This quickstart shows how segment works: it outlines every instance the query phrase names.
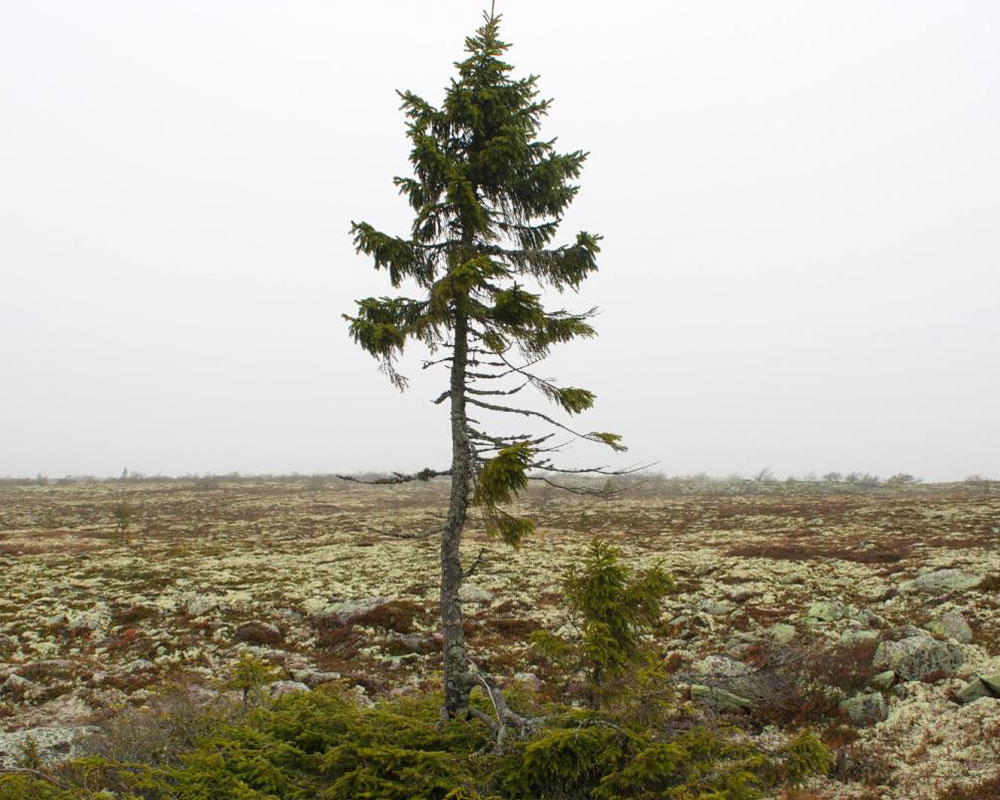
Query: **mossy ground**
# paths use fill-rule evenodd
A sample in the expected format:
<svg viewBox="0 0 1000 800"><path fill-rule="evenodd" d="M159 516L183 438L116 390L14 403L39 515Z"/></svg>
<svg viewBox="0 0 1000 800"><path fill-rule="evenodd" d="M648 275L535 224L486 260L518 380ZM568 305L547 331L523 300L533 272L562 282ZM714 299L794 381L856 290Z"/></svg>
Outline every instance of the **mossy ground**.
<svg viewBox="0 0 1000 800"><path fill-rule="evenodd" d="M0 725L10 731L52 724L81 724L117 709L143 706L156 688L173 679L211 685L247 650L274 662L289 678L311 673L335 674L373 699L434 688L440 663L435 637L438 541L420 536L438 527L446 496L445 481L372 488L324 479L239 480L0 485L0 683L18 669L32 676L32 686L0 694ZM654 482L620 497L603 501L535 489L525 496L518 511L536 520L537 532L516 551L488 538L480 523L473 522L463 544L467 564L483 556L465 589L468 636L474 659L503 679L528 671L542 678L541 696L556 701L569 689L529 644L531 631L568 632L559 582L595 534L615 543L631 568L642 570L659 563L678 583L654 638L662 656L678 675L709 654L730 653L750 664L767 656L751 649L778 623L792 624L801 640L833 641L849 623L807 622L809 605L821 599L875 612L880 630L921 622L949 608L963 612L973 627L974 642L965 648L968 673L1000 666L1000 599L991 581L1000 580L1000 494L962 485L858 489L815 484L724 485ZM814 788L820 797L861 796L873 786L927 798L965 776L989 775L995 755L981 733L1000 722L1000 711L979 703L956 711L946 698L958 679L914 688L907 699L892 698L889 721L855 734L849 748L890 752L892 762L876 775ZM978 589L937 595L902 592L903 583L924 571L956 567L985 577ZM391 609L331 630L311 616L344 599L392 597ZM236 631L247 622L272 624L282 635L266 644L238 641ZM116 541L113 507L126 500L133 510L127 546Z"/></svg>

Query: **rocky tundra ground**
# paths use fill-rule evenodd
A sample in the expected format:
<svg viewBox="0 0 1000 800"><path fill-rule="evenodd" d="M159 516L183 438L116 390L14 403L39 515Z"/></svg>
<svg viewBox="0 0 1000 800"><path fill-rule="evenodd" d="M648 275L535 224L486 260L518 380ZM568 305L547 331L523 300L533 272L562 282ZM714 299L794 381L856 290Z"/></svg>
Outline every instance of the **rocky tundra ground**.
<svg viewBox="0 0 1000 800"><path fill-rule="evenodd" d="M833 774L810 785L802 798L986 798L1000 794L1000 490L968 484L858 487L830 484L649 480L607 500L535 489L523 498L521 511L536 520L537 532L517 551L489 539L474 521L463 543L466 562L477 566L463 589L472 658L503 680L543 694L573 690L529 642L536 629L571 638L575 634L561 601L560 582L594 535L612 541L637 570L659 562L677 581L678 592L669 597L653 645L670 672L670 690L711 724L735 722L765 745L807 725L818 731L839 757ZM125 710L150 704L166 685L217 691L240 654L249 652L279 668L271 692L306 691L335 680L368 700L435 686L441 661L436 627L438 539L448 485L441 480L398 486L365 486L324 478L102 482L7 482L0 486L0 768L17 765L29 740L45 761L85 753L93 732ZM124 526L114 512L126 506Z"/></svg>

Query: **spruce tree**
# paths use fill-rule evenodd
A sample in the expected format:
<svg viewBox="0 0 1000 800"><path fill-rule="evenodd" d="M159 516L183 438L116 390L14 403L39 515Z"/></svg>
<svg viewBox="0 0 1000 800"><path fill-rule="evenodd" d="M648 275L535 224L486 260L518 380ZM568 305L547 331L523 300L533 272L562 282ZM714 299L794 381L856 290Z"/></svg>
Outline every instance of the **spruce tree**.
<svg viewBox="0 0 1000 800"><path fill-rule="evenodd" d="M622 452L619 435L577 431L549 414L508 399L525 390L536 390L565 414L576 415L593 406L595 395L584 388L560 386L533 371L555 344L596 335L590 321L596 309L577 313L543 306L541 291L575 290L595 268L600 236L580 231L571 244L552 245L562 216L578 191L577 180L587 155L581 151L558 153L554 140L539 139L540 124L552 101L538 98L537 75L518 78L503 58L509 46L498 37L500 16L491 10L478 30L464 42L466 52L438 108L411 92L400 92L411 147L412 176L394 179L415 213L409 236L389 235L362 221L351 224L356 250L373 258L375 268L386 270L393 288L413 287L416 296L369 297L358 301L356 313L346 316L352 338L377 360L394 384L403 390L407 380L396 367L407 343L414 339L430 349L424 368L438 364L449 371L449 386L434 402L450 404L452 457L450 468L392 477L388 483L450 475L450 500L441 540L441 612L443 635L445 713L450 716L466 711L469 692L477 685L491 693L502 725L526 723L507 709L491 677L472 670L466 648L459 592L464 577L459 548L470 505L481 510L488 532L515 546L532 530L532 523L503 509L533 478L550 482L554 473L594 471L618 475L620 471L559 469L551 459L568 437L589 440ZM509 414L544 428L531 434L489 430L486 421L500 419Z"/></svg>

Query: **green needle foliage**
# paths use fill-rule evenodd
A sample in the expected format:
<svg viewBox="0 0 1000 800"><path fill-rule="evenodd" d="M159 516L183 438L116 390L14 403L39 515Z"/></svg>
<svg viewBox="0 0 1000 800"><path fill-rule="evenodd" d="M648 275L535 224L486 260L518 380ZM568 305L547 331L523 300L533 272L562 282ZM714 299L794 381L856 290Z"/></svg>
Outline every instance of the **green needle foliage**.
<svg viewBox="0 0 1000 800"><path fill-rule="evenodd" d="M116 533L116 538L119 543L125 544L129 544L128 529L134 515L134 509L128 502L123 500L115 504L112 510L112 515L115 521Z"/></svg>
<svg viewBox="0 0 1000 800"><path fill-rule="evenodd" d="M510 405L523 390L533 390L563 413L575 416L594 406L595 394L585 388L560 386L532 370L556 345L596 335L590 323L596 309L579 312L545 306L542 293L575 290L596 268L600 236L583 230L565 244L553 244L563 215L576 195L586 152L558 152L554 139L541 138L540 129L552 101L538 97L537 76L517 77L504 58L509 46L499 38L500 16L491 11L465 45L466 52L438 107L409 91L400 92L410 146L411 175L394 179L414 214L407 235L385 233L367 222L353 222L351 231L357 251L370 257L376 269L386 271L392 288L408 293L358 299L354 313L345 315L353 340L377 360L394 385L404 390L408 380L399 370L399 359L412 341L422 345L430 355L423 366L442 365L449 371L448 387L435 402L450 401L452 462L448 470L425 470L423 474L450 474L453 486L442 545L442 616L444 633L446 708L450 715L461 709L474 679L469 680L458 591L463 575L458 548L470 503L481 509L488 532L515 546L532 531L532 523L503 510L539 471L561 472L550 459L561 447L552 436L581 439L624 451L619 435L606 432L581 432L528 404ZM493 424L510 416L545 427L548 432L510 433L491 429Z"/></svg>
<svg viewBox="0 0 1000 800"><path fill-rule="evenodd" d="M324 689L283 698L252 713L236 725L220 725L171 766L89 758L71 762L46 781L42 774L0 775L0 800L108 800L109 791L122 800L644 800L753 800L774 795L778 785L799 783L810 775L826 772L832 763L831 752L810 733L802 733L782 751L764 754L736 730L692 728L680 732L639 725L627 718L566 707L551 708L548 720L527 739L516 741L502 754L493 753L491 731L477 723L441 722L439 697L429 695L361 708L335 692Z"/></svg>
<svg viewBox="0 0 1000 800"><path fill-rule="evenodd" d="M593 682L597 688L609 680L615 680L645 660L646 650L643 637L657 625L661 611L661 600L676 589L672 578L657 567L634 577L620 559L620 552L607 542L594 538L580 570L572 569L564 582L564 589L568 607L577 615L583 635L583 646Z"/></svg>
<svg viewBox="0 0 1000 800"><path fill-rule="evenodd" d="M676 591L674 580L658 566L635 575L620 559L620 552L608 543L594 538L579 568L572 566L563 582L564 601L580 639L564 639L546 631L536 631L531 638L536 652L567 676L572 676L583 670L587 673L586 699L593 707L622 709L636 700L643 717L655 716L672 698L661 690L667 680L655 656L649 635L657 629L664 597Z"/></svg>

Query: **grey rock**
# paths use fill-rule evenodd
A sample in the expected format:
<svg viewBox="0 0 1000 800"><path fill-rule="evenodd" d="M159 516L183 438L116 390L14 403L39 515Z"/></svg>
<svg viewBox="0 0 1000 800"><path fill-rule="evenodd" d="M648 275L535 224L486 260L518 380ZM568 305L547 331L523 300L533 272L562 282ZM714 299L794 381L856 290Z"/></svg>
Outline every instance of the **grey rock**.
<svg viewBox="0 0 1000 800"><path fill-rule="evenodd" d="M138 658L122 666L118 672L125 674L130 674L155 671L156 667L152 662L146 659Z"/></svg>
<svg viewBox="0 0 1000 800"><path fill-rule="evenodd" d="M843 632L840 639L840 645L847 647L874 643L878 638L879 634L877 631L865 630L849 630Z"/></svg>
<svg viewBox="0 0 1000 800"><path fill-rule="evenodd" d="M439 649L431 635L413 633L409 634L397 634L390 639L397 642L410 654L428 654Z"/></svg>
<svg viewBox="0 0 1000 800"><path fill-rule="evenodd" d="M755 704L753 701L717 687L706 686L695 684L690 687L692 700L698 702L707 707L720 712L729 712L755 708Z"/></svg>
<svg viewBox="0 0 1000 800"><path fill-rule="evenodd" d="M463 584L460 590L460 599L465 602L484 603L488 603L492 601L493 597L489 591L482 587L471 584Z"/></svg>
<svg viewBox="0 0 1000 800"><path fill-rule="evenodd" d="M368 597L334 602L325 610L309 615L312 621L340 626L344 626L353 624L362 617L393 602L391 597Z"/></svg>
<svg viewBox="0 0 1000 800"><path fill-rule="evenodd" d="M1000 696L1000 673L983 676L980 677L983 682L995 695Z"/></svg>
<svg viewBox="0 0 1000 800"><path fill-rule="evenodd" d="M741 604L758 594L758 592L752 585L736 585L728 589L726 593L727 597L736 604Z"/></svg>
<svg viewBox="0 0 1000 800"><path fill-rule="evenodd" d="M820 621L836 621L844 618L847 613L843 604L835 601L816 601L811 604L806 615L808 618Z"/></svg>
<svg viewBox="0 0 1000 800"><path fill-rule="evenodd" d="M512 677L513 682L532 691L539 691L542 687L542 682L534 673L528 672L518 672Z"/></svg>
<svg viewBox="0 0 1000 800"><path fill-rule="evenodd" d="M273 684L270 689L270 693L273 698L277 699L286 695L297 694L310 691L310 687L303 682L286 680L284 681L279 681Z"/></svg>
<svg viewBox="0 0 1000 800"><path fill-rule="evenodd" d="M960 704L967 704L981 698L994 696L989 688L981 678L977 677L956 692L955 697Z"/></svg>
<svg viewBox="0 0 1000 800"><path fill-rule="evenodd" d="M736 610L736 605L730 602L722 601L706 600L700 604L700 609L705 613L714 616L721 616L731 613Z"/></svg>
<svg viewBox="0 0 1000 800"><path fill-rule="evenodd" d="M37 748L41 760L46 764L68 759L81 755L80 741L96 732L96 728L89 726L46 726L11 732L0 732L0 768L8 768L15 767L28 741L31 740Z"/></svg>
<svg viewBox="0 0 1000 800"><path fill-rule="evenodd" d="M871 693L867 694L860 694L839 702L839 709L844 713L857 725L868 725L885 720L888 715L888 709L884 696L879 693Z"/></svg>
<svg viewBox="0 0 1000 800"><path fill-rule="evenodd" d="M106 605L99 603L87 611L76 613L72 617L68 618L67 625L68 630L73 632L87 630L92 632L103 631L110 623L110 613Z"/></svg>
<svg viewBox="0 0 1000 800"><path fill-rule="evenodd" d="M751 671L747 665L729 657L717 655L710 655L697 662L694 666L694 672L700 676L725 679L748 677Z"/></svg>
<svg viewBox="0 0 1000 800"><path fill-rule="evenodd" d="M15 673L10 675L0 686L0 693L6 693L23 692L35 685L33 681L18 675Z"/></svg>
<svg viewBox="0 0 1000 800"><path fill-rule="evenodd" d="M871 687L881 691L886 691L890 689L895 680L895 674L892 670L888 670L879 673L872 677L869 683Z"/></svg>
<svg viewBox="0 0 1000 800"><path fill-rule="evenodd" d="M971 628L963 615L955 610L945 613L937 620L928 625L928 630L935 634L949 638L963 644L972 643L973 635Z"/></svg>
<svg viewBox="0 0 1000 800"><path fill-rule="evenodd" d="M337 672L310 670L293 670L292 675L295 680L303 683L310 688L315 688L321 685L330 683L341 679L342 675Z"/></svg>
<svg viewBox="0 0 1000 800"><path fill-rule="evenodd" d="M911 581L906 582L899 587L904 591L937 592L951 592L968 590L977 586L982 580L982 576L964 572L958 569L943 569L921 575Z"/></svg>
<svg viewBox="0 0 1000 800"><path fill-rule="evenodd" d="M188 616L193 617L200 617L217 608L220 604L219 598L203 595L195 595L187 601L184 608Z"/></svg>
<svg viewBox="0 0 1000 800"><path fill-rule="evenodd" d="M946 674L952 674L961 666L964 660L962 649L959 645L949 642L942 642L928 637L916 636L896 642L885 641L880 643L874 656L873 665L876 669L887 670L892 669L902 680L920 680L930 673L942 672Z"/></svg>
<svg viewBox="0 0 1000 800"><path fill-rule="evenodd" d="M780 623L773 625L770 629L769 634L772 640L780 645L788 645L796 638L797 632L794 626L784 623Z"/></svg>

